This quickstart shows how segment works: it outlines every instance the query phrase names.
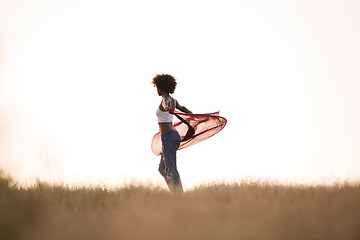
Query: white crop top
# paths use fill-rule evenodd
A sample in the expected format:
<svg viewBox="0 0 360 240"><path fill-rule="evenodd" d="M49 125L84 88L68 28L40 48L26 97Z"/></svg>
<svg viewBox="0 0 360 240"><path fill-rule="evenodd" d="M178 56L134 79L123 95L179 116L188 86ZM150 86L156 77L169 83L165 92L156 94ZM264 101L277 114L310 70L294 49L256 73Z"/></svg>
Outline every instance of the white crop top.
<svg viewBox="0 0 360 240"><path fill-rule="evenodd" d="M156 114L158 118L158 123L171 122L172 124L173 120L173 114L171 114L167 111L161 111L159 107L158 107L156 111ZM169 109L170 107L170 98L167 98L162 100L161 104L164 109ZM176 101L175 98L174 100Z"/></svg>
<svg viewBox="0 0 360 240"><path fill-rule="evenodd" d="M156 114L158 118L158 123L171 122L172 124L173 120L173 114L171 114L167 111L162 111L158 108L157 107Z"/></svg>

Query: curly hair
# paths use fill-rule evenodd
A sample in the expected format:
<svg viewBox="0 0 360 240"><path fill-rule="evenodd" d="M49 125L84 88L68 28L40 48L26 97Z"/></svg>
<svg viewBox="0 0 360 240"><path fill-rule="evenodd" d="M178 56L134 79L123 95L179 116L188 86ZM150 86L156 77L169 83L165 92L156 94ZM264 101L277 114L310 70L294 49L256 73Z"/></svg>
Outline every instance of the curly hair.
<svg viewBox="0 0 360 240"><path fill-rule="evenodd" d="M152 82L157 88L167 92L170 93L174 93L177 83L176 84L176 79L172 76L168 74L158 74L153 78Z"/></svg>

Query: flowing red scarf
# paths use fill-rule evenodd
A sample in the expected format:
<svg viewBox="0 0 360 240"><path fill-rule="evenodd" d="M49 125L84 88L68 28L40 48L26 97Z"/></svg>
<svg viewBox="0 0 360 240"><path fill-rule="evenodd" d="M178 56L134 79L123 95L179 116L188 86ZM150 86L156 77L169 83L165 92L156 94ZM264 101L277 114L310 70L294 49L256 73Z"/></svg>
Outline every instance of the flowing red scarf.
<svg viewBox="0 0 360 240"><path fill-rule="evenodd" d="M203 114L191 114L180 112L170 109L169 113L173 114L181 121L174 124L175 129L179 132L181 139L179 150L186 148L205 140L211 137L220 131L225 127L227 121L224 117L220 117L218 112ZM162 151L161 136L160 131L153 136L151 147L154 155L160 155Z"/></svg>

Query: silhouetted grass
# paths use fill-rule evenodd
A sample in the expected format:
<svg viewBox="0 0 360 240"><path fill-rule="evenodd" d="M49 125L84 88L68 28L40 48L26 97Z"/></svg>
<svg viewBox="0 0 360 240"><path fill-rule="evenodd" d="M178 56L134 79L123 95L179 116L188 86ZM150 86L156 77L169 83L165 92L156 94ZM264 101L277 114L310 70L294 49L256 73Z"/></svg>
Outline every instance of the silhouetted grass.
<svg viewBox="0 0 360 240"><path fill-rule="evenodd" d="M27 189L19 188L12 180L1 175L0 180L0 239L47 239L156 239L360 239L360 184L340 184L332 186L287 186L256 182L248 182L202 186L179 195L173 195L160 188L141 186L130 186L115 190L96 188L74 188L59 186L52 186L42 183Z"/></svg>

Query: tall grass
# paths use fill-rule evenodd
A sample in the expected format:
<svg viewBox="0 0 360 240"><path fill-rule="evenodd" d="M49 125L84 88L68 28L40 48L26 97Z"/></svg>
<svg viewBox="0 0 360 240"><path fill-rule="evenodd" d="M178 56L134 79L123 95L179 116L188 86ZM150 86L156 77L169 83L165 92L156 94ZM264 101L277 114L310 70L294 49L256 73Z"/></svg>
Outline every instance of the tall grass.
<svg viewBox="0 0 360 240"><path fill-rule="evenodd" d="M20 188L10 179L1 175L0 180L0 238L5 240L18 239L60 240L71 239L216 239L360 239L360 184L342 184L331 186L285 186L268 183L248 182L202 186L178 195L174 195L160 188L141 186L130 186L115 190L96 188L73 188L61 186L53 186L42 183L28 189Z"/></svg>

